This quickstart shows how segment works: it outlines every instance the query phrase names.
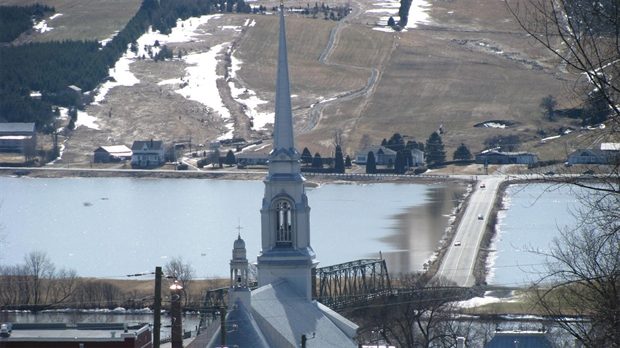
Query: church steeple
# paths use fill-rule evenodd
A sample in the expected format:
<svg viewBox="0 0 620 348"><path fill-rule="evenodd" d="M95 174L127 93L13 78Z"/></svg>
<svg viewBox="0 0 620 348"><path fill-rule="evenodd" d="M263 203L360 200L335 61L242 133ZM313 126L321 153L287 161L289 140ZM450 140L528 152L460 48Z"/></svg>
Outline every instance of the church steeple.
<svg viewBox="0 0 620 348"><path fill-rule="evenodd" d="M249 264L246 255L245 243L239 234L233 245L232 258L230 261L230 277L229 300L229 307L232 307L239 300L246 308L250 308L251 298L248 281L249 277Z"/></svg>
<svg viewBox="0 0 620 348"><path fill-rule="evenodd" d="M284 7L282 3L280 5L280 22L278 59L277 70L275 118L274 129L274 147L272 153L273 157L283 153L292 158L300 155L295 147L292 118L292 112L288 64L285 29L284 16Z"/></svg>
<svg viewBox="0 0 620 348"><path fill-rule="evenodd" d="M304 179L301 174L300 153L295 149L293 129L284 20L284 6L281 4L277 77L273 151L269 154L269 173L265 181L265 191L261 212L261 251L257 259L259 286L270 284L284 279L297 289L302 296L310 300L312 296L312 271L316 266L315 255L310 244L309 214L310 210L304 188Z"/></svg>

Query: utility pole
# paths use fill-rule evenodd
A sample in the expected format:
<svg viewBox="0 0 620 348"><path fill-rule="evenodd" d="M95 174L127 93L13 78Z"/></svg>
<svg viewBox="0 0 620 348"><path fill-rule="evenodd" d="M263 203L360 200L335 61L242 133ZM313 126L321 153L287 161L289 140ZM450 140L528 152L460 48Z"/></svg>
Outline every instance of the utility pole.
<svg viewBox="0 0 620 348"><path fill-rule="evenodd" d="M162 274L162 267L158 266L155 271L155 290L153 310L154 312L154 321L153 344L153 348L160 348L160 342L161 320L161 296Z"/></svg>
<svg viewBox="0 0 620 348"><path fill-rule="evenodd" d="M178 285L175 279L175 283L170 287L171 293L171 314L172 318L171 333L172 341L171 339L172 348L183 348L182 325L181 296L181 292L182 286Z"/></svg>

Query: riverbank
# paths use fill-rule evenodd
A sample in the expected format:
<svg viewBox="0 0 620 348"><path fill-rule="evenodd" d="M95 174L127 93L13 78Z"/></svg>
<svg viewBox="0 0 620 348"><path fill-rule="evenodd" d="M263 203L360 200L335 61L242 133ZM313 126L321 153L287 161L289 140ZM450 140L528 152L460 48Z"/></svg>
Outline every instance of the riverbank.
<svg viewBox="0 0 620 348"><path fill-rule="evenodd" d="M255 180L259 181L265 179L268 173L268 169L244 170L232 169L192 170L153 169L86 168L29 167L0 167L0 175L5 176L39 178L65 178L69 177L102 178L122 177L160 179L210 179L233 180ZM320 184L330 182L380 182L427 183L451 180L461 181L465 178L440 174L426 175L403 175L381 174L370 175L355 173L333 174L301 173L310 182L315 182Z"/></svg>

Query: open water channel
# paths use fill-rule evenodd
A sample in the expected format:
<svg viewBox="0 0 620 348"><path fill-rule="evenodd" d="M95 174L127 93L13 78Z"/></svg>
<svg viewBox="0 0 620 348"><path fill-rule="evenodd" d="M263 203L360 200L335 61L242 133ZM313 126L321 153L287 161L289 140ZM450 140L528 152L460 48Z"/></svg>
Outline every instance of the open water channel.
<svg viewBox="0 0 620 348"><path fill-rule="evenodd" d="M0 177L0 223L3 227L4 237L0 244L0 265L22 264L24 255L32 251L45 251L58 268L74 268L80 276L114 278L145 271L153 271L156 266L164 266L170 258L180 256L194 267L198 278L227 277L233 242L239 232L246 243L249 261L254 261L260 250L260 209L264 186L261 181L202 180L194 179L68 178L40 179ZM378 183L374 184L329 184L307 190L311 212L311 241L321 267L366 258L384 257L387 261L390 273L417 271L431 258L448 226L457 201L466 193L466 186L451 183L425 184ZM489 283L497 285L524 286L539 278L545 258L528 253L527 249L547 250L559 230L576 223L569 212L579 205L576 192L566 188L545 192L549 185L511 185L506 192L506 210L500 211L496 237L489 262L491 269Z"/></svg>
<svg viewBox="0 0 620 348"><path fill-rule="evenodd" d="M255 260L260 248L260 210L264 187L262 181L241 181L186 179L81 178L63 178L43 179L0 177L0 223L4 228L4 239L0 245L0 265L12 265L23 263L23 256L32 251L45 251L58 268L74 268L80 276L114 278L145 271L153 271L156 266L164 266L170 258L180 256L194 267L198 278L228 277L232 246L239 232L245 241L250 262ZM321 267L366 258L385 257L390 273L420 270L425 262L431 258L446 230L457 201L466 193L466 186L448 183L434 184L382 184L329 184L307 190L311 212L311 241Z"/></svg>

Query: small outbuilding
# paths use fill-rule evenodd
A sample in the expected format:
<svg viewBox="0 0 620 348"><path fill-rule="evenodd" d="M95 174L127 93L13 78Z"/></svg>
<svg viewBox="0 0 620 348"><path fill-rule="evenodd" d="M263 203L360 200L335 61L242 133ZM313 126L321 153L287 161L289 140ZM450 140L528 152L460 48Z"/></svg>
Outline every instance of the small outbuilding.
<svg viewBox="0 0 620 348"><path fill-rule="evenodd" d="M102 146L98 148L94 152L94 163L103 163L123 161L132 159L132 151L127 146L123 145L114 145L110 146Z"/></svg>
<svg viewBox="0 0 620 348"><path fill-rule="evenodd" d="M24 153L24 151L34 150L36 146L36 127L35 123L25 123L11 122L9 123L0 123L0 152L9 153Z"/></svg>

